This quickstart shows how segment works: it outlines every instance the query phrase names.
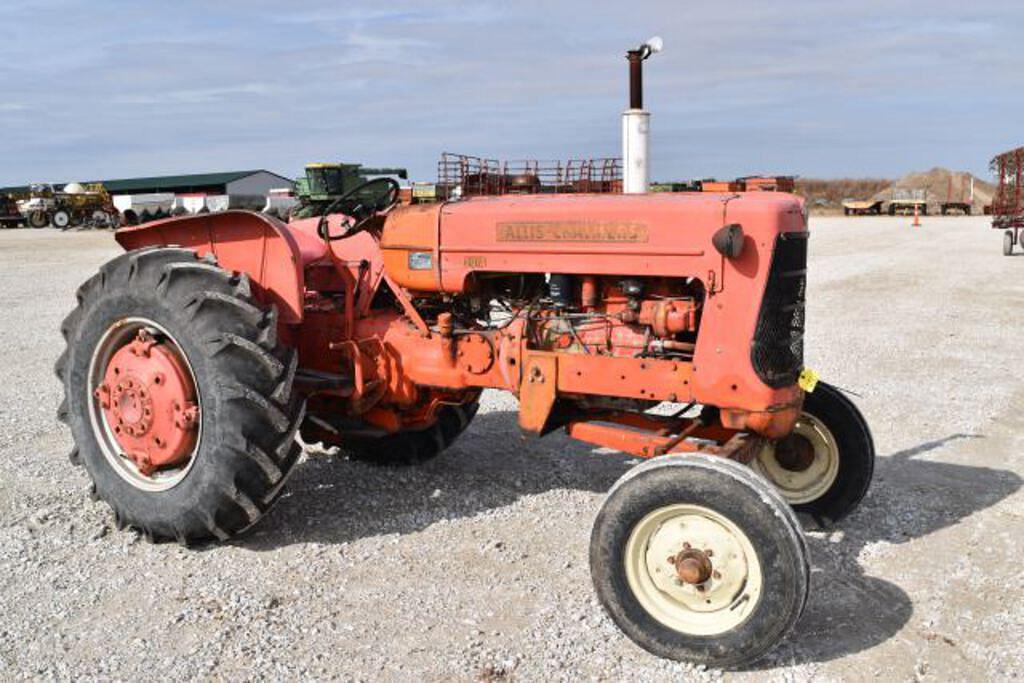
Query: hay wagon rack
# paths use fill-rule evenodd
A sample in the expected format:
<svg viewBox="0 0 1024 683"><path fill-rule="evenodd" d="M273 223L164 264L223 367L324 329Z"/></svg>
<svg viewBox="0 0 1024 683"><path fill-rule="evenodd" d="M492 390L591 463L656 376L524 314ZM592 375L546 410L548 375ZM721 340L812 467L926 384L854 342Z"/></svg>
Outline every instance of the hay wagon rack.
<svg viewBox="0 0 1024 683"><path fill-rule="evenodd" d="M1003 254L1008 255L1012 254L1015 245L1020 245L1024 228L1024 171L1024 147L1020 147L995 156L990 163L990 168L997 178L997 189L992 205L992 228L1004 231Z"/></svg>

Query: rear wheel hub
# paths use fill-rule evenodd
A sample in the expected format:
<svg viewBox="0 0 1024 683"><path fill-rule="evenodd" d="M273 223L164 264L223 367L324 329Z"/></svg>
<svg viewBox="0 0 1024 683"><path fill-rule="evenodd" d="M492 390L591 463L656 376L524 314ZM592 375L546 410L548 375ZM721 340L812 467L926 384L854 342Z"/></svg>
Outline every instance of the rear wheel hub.
<svg viewBox="0 0 1024 683"><path fill-rule="evenodd" d="M97 435L106 456L129 481L144 488L165 488L178 482L187 469L198 443L200 412L196 383L186 359L177 344L169 337L151 325L123 323L111 329L101 342L94 357L92 394L94 401L93 415L98 429Z"/></svg>

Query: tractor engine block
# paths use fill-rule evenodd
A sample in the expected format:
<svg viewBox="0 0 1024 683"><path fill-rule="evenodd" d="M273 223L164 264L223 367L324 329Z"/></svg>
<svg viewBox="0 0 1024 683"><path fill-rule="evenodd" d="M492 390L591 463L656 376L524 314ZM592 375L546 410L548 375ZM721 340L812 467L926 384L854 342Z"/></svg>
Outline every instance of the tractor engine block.
<svg viewBox="0 0 1024 683"><path fill-rule="evenodd" d="M530 317L532 338L535 348L559 352L627 357L692 357L700 316L703 294L698 284L681 280L552 275L548 284L550 304Z"/></svg>

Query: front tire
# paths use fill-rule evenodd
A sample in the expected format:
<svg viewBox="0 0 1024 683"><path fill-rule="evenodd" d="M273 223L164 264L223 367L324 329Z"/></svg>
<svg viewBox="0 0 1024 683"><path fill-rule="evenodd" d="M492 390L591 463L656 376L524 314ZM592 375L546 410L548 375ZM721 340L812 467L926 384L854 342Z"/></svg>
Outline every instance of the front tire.
<svg viewBox="0 0 1024 683"><path fill-rule="evenodd" d="M815 390L805 396L802 413L792 434L784 439L767 444L758 451L751 467L775 486L786 500L799 512L808 514L819 527L826 528L841 520L858 506L866 494L873 476L875 452L872 436L866 422L857 408L837 387L819 381Z"/></svg>
<svg viewBox="0 0 1024 683"><path fill-rule="evenodd" d="M221 270L211 258L198 259L195 253L185 249L161 248L129 252L109 262L78 290L78 306L61 325L68 346L55 367L66 394L57 416L70 426L75 443L71 462L84 465L94 484L94 495L111 505L118 526L133 526L153 540L175 539L183 543L233 536L255 523L276 500L301 450L293 436L302 416L302 403L291 392L297 354L276 341L277 310L262 306L252 295L247 275ZM182 406L160 393L168 389L175 374L180 397L193 398L191 422L160 423L161 415L180 415ZM180 448L173 459L162 461L149 457L169 448ZM187 427L195 432L183 438L180 432ZM147 353L130 349L134 343Z"/></svg>
<svg viewBox="0 0 1024 683"><path fill-rule="evenodd" d="M630 639L657 656L718 667L738 667L762 657L787 635L802 613L810 585L806 544L792 510L771 486L744 466L714 455L675 455L656 458L627 473L611 490L595 521L590 544L590 568L597 595L613 620Z"/></svg>
<svg viewBox="0 0 1024 683"><path fill-rule="evenodd" d="M1003 255L1007 256L1011 255L1013 251L1014 241L1014 235L1013 231L1007 230L1004 232L1003 247Z"/></svg>
<svg viewBox="0 0 1024 683"><path fill-rule="evenodd" d="M51 221L54 227L64 231L71 226L72 221L72 217L70 213L63 209L59 209L54 212L51 218Z"/></svg>

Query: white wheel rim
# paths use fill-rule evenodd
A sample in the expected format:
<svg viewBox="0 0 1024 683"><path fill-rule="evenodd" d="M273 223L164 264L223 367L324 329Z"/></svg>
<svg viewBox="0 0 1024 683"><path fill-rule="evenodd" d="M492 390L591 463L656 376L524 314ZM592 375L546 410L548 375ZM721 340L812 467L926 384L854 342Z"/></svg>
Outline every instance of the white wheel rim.
<svg viewBox="0 0 1024 683"><path fill-rule="evenodd" d="M645 611L662 624L680 633L699 636L713 636L732 630L744 622L759 603L763 585L763 575L758 556L746 534L733 522L718 512L702 506L689 504L673 504L655 510L645 516L633 529L625 547L625 565L627 582L633 594ZM702 583L689 583L680 579L672 559L684 550L703 553L710 562L711 575Z"/></svg>
<svg viewBox="0 0 1024 683"><path fill-rule="evenodd" d="M70 222L68 215L64 213L59 212L53 215L53 222L56 227L63 227L67 226Z"/></svg>
<svg viewBox="0 0 1024 683"><path fill-rule="evenodd" d="M835 438L822 421L805 411L797 421L792 434L805 439L813 449L813 459L806 468L797 470L785 467L777 458L777 447L775 443L769 443L762 447L752 464L754 469L775 486L789 504L804 504L819 499L830 489L835 482L839 471L839 451Z"/></svg>

